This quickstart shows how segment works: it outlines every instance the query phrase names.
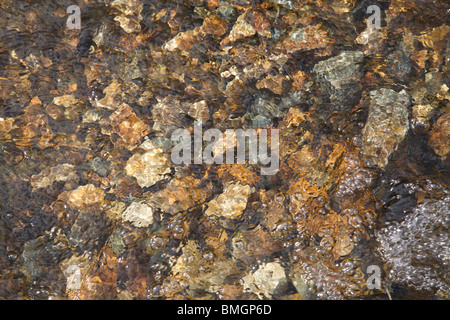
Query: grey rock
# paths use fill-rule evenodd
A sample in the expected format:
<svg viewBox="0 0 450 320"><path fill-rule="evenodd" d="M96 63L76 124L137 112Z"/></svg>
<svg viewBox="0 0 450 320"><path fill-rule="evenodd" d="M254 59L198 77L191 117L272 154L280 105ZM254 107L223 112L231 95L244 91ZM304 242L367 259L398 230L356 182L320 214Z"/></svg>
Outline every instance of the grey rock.
<svg viewBox="0 0 450 320"><path fill-rule="evenodd" d="M294 92L288 95L282 97L280 105L281 105L281 109L285 110L295 106L303 102L305 102L305 97L299 92L298 91L294 91Z"/></svg>
<svg viewBox="0 0 450 320"><path fill-rule="evenodd" d="M80 212L72 226L68 235L68 239L70 246L87 252L88 251L98 250L104 244L108 237L110 232L108 223L100 212L94 213Z"/></svg>
<svg viewBox="0 0 450 320"><path fill-rule="evenodd" d="M110 172L109 167L109 162L107 161L105 161L98 157L95 157L90 163L91 169L95 172L101 177L105 177L109 175Z"/></svg>
<svg viewBox="0 0 450 320"><path fill-rule="evenodd" d="M120 228L116 228L112 233L107 242L109 246L113 249L114 253L118 256L122 254L126 249L126 246L124 242L122 237Z"/></svg>
<svg viewBox="0 0 450 320"><path fill-rule="evenodd" d="M404 138L409 128L408 113L408 108L410 104L410 95L404 90L398 93L391 89L384 88L370 92L370 98L369 115L363 130L362 154L365 160L368 165L375 165L381 168L387 164L390 154L396 150L398 145Z"/></svg>
<svg viewBox="0 0 450 320"><path fill-rule="evenodd" d="M58 240L49 238L49 236L45 235L29 241L25 245L21 256L24 267L24 273L29 281L36 280L42 277L46 277L52 274L56 277L60 272L59 268L55 267L57 264L67 251L66 240L62 239Z"/></svg>
<svg viewBox="0 0 450 320"><path fill-rule="evenodd" d="M236 16L236 12L235 8L228 3L226 2L222 2L222 0L219 4L218 11L225 19L229 20L233 20Z"/></svg>
<svg viewBox="0 0 450 320"><path fill-rule="evenodd" d="M259 97L258 97L255 102L251 107L251 112L257 116L258 115L262 116L269 119L272 119L276 117L282 117L283 113L275 103L271 100L266 99Z"/></svg>
<svg viewBox="0 0 450 320"><path fill-rule="evenodd" d="M259 115L255 116L256 117L251 118L252 125L250 125L254 128L261 128L270 125L271 121L271 120L263 116Z"/></svg>
<svg viewBox="0 0 450 320"><path fill-rule="evenodd" d="M399 50L392 53L387 57L387 61L388 71L391 76L397 80L403 80L410 72L412 67L410 57L411 56L402 51Z"/></svg>
<svg viewBox="0 0 450 320"><path fill-rule="evenodd" d="M329 96L331 102L343 106L342 108L351 107L350 102L355 99L355 97L361 89L360 80L362 76L361 66L364 56L362 52L356 51L347 51L329 59L320 62L315 65L313 69L316 79L320 84L322 91L322 95Z"/></svg>

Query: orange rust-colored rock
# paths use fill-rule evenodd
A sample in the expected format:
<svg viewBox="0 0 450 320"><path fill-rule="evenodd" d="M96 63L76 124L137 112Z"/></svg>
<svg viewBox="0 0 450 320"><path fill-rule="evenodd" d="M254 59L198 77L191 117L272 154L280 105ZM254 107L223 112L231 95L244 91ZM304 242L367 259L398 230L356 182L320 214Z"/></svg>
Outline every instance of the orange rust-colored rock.
<svg viewBox="0 0 450 320"><path fill-rule="evenodd" d="M450 151L450 138L449 134L450 130L450 113L448 109L443 115L441 115L433 126L430 135L429 142L434 151L441 157L446 158Z"/></svg>
<svg viewBox="0 0 450 320"><path fill-rule="evenodd" d="M183 178L175 178L170 181L165 189L149 196L148 201L153 207L173 215L179 212L183 212L194 207L202 204L210 194L211 190L209 185L202 186L201 180L190 177Z"/></svg>
<svg viewBox="0 0 450 320"><path fill-rule="evenodd" d="M76 190L70 191L66 191L60 194L58 200L66 201L71 208L79 210L87 209L93 207L97 207L101 204L104 199L104 192L102 189L98 188L91 184L87 184L89 185L79 186Z"/></svg>
<svg viewBox="0 0 450 320"><path fill-rule="evenodd" d="M277 94L281 95L285 93L289 90L289 82L283 75L279 74L275 75L276 76L269 75L264 79L256 83L256 87L259 89L268 89Z"/></svg>
<svg viewBox="0 0 450 320"><path fill-rule="evenodd" d="M125 104L115 111L110 117L111 124L114 131L112 131L120 136L120 141L117 141L118 144L130 150L134 150L140 143L142 138L147 135L150 131L149 127L146 123L139 119L130 106ZM115 139L112 137L113 143Z"/></svg>
<svg viewBox="0 0 450 320"><path fill-rule="evenodd" d="M293 107L291 107L285 116L284 120L287 124L288 128L292 126L297 127L302 123L309 120L310 116L310 114L308 113L302 112L298 109Z"/></svg>
<svg viewBox="0 0 450 320"><path fill-rule="evenodd" d="M221 37L227 32L228 28L226 21L216 16L209 16L211 17L206 17L202 25L199 29L199 37L203 37L210 34L214 36L215 37Z"/></svg>
<svg viewBox="0 0 450 320"><path fill-rule="evenodd" d="M68 294L69 299L74 300L107 300L114 299L117 294L117 276L118 260L112 249L108 247L104 247L98 258L98 263L93 265L90 270L85 276L81 283L81 288L69 291Z"/></svg>
<svg viewBox="0 0 450 320"><path fill-rule="evenodd" d="M240 181L242 184L247 185L255 186L260 179L260 177L255 173L247 168L242 164L233 164L229 165L225 164L220 166L218 170L218 175L221 180L225 183L232 181Z"/></svg>
<svg viewBox="0 0 450 320"><path fill-rule="evenodd" d="M286 53L291 54L301 51L318 50L320 53L320 55L328 55L331 53L330 51L333 40L328 34L320 25L313 25L303 28L294 30L290 34L286 39L280 46L280 49L284 50Z"/></svg>

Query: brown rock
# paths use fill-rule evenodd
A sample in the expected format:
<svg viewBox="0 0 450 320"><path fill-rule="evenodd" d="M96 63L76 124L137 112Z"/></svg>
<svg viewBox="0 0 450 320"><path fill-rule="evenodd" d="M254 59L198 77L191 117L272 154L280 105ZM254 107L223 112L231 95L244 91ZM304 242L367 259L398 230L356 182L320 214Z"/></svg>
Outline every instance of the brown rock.
<svg viewBox="0 0 450 320"><path fill-rule="evenodd" d="M247 37L252 36L256 34L256 30L250 23L246 21L246 14L239 16L229 35L229 40L232 42Z"/></svg>
<svg viewBox="0 0 450 320"><path fill-rule="evenodd" d="M293 88L298 91L301 91L306 82L310 79L309 75L306 73L300 70L298 71L292 75L292 79L294 80L292 84Z"/></svg>
<svg viewBox="0 0 450 320"><path fill-rule="evenodd" d="M211 193L211 186L207 185L204 187L201 186L202 181L189 176L182 178L174 178L168 183L166 188L149 196L147 202L155 208L161 209L162 211L173 215L179 212L184 212L198 205L202 204Z"/></svg>
<svg viewBox="0 0 450 320"><path fill-rule="evenodd" d="M181 33L180 33L165 44L163 48L168 51L172 52L176 50L186 51L190 50L195 41L195 34L193 30L192 30Z"/></svg>
<svg viewBox="0 0 450 320"><path fill-rule="evenodd" d="M170 173L171 163L168 154L164 153L162 148L157 146L150 140L145 140L139 148L145 152L139 152L133 155L127 162L125 169L126 173L136 179L140 187L149 187L153 185L164 178L166 174Z"/></svg>
<svg viewBox="0 0 450 320"><path fill-rule="evenodd" d="M135 33L133 32L139 33L141 30L141 26L138 19L134 18L135 17L119 16L115 16L114 20L119 22L121 27L125 32L130 33Z"/></svg>
<svg viewBox="0 0 450 320"><path fill-rule="evenodd" d="M53 137L52 130L48 124L47 117L42 114L39 115L34 115L26 116L22 119L28 124L15 128L10 131L11 140L15 142L18 147L25 147L37 144L42 150L54 144L52 143Z"/></svg>
<svg viewBox="0 0 450 320"><path fill-rule="evenodd" d="M112 82L109 86L104 89L103 92L105 95L105 97L98 101L97 100L96 106L101 107L113 110L117 108L120 104L122 100L121 95L122 85L117 82Z"/></svg>
<svg viewBox="0 0 450 320"><path fill-rule="evenodd" d="M243 231L236 234L231 241L233 256L247 264L252 264L262 257L269 256L283 249L283 242L272 237L268 232L263 230L260 225L254 229Z"/></svg>
<svg viewBox="0 0 450 320"><path fill-rule="evenodd" d="M106 246L105 246L100 255L98 261L86 275L81 284L81 289L69 292L69 299L78 300L110 300L115 298L117 294L117 276L118 260L112 249Z"/></svg>
<svg viewBox="0 0 450 320"><path fill-rule="evenodd" d="M418 38L424 47L432 50L437 55L431 59L433 63L433 67L439 68L439 65L443 62L443 58L440 54L447 44L448 39L450 32L450 27L444 24L439 27L435 28L431 31L426 33Z"/></svg>
<svg viewBox="0 0 450 320"><path fill-rule="evenodd" d="M57 121L60 121L64 119L64 112L62 108L53 104L49 104L46 108L46 113L53 119Z"/></svg>
<svg viewBox="0 0 450 320"><path fill-rule="evenodd" d="M208 203L208 207L204 214L209 216L213 215L217 217L222 217L230 219L239 219L247 205L248 198L252 192L252 188L248 185L244 186L239 183L231 183L224 188L224 193L220 194L217 198L212 200Z"/></svg>
<svg viewBox="0 0 450 320"><path fill-rule="evenodd" d="M11 139L11 135L9 135L9 133L13 128L14 118L9 118L5 120L3 119L0 120L0 139L6 140Z"/></svg>
<svg viewBox="0 0 450 320"><path fill-rule="evenodd" d="M70 107L77 103L77 101L74 95L62 95L64 96L55 97L53 100L53 104L57 105L58 106L65 106L63 107L68 108Z"/></svg>
<svg viewBox="0 0 450 320"><path fill-rule="evenodd" d="M373 28L367 28L356 38L355 42L364 46L364 55L373 55L382 53L384 49L384 41L387 37L385 29L381 30Z"/></svg>
<svg viewBox="0 0 450 320"><path fill-rule="evenodd" d="M198 121L200 121L205 122L209 120L210 116L209 109L207 104L206 101L202 100L203 101L196 102L191 106L188 112L189 115Z"/></svg>
<svg viewBox="0 0 450 320"><path fill-rule="evenodd" d="M71 208L74 209L80 210L99 205L103 202L104 198L104 192L102 189L98 188L91 184L79 187L75 190L71 191L66 191L60 194L58 200L66 201Z"/></svg>
<svg viewBox="0 0 450 320"><path fill-rule="evenodd" d="M219 4L219 0L207 0L207 8L211 10L217 8Z"/></svg>
<svg viewBox="0 0 450 320"><path fill-rule="evenodd" d="M219 298L223 300L236 300L244 293L243 288L241 285L236 285L224 284L219 286Z"/></svg>
<svg viewBox="0 0 450 320"><path fill-rule="evenodd" d="M314 154L311 149L308 145L306 145L300 150L296 152L294 152L290 157L289 155L288 164L291 168L295 168L299 170L295 167L301 166L299 167L306 167L311 166L316 160L317 162L317 158Z"/></svg>
<svg viewBox="0 0 450 320"><path fill-rule="evenodd" d="M310 116L309 113L305 113L294 107L291 107L288 111L284 118L284 122L286 122L288 128L292 126L297 127L302 123L309 120Z"/></svg>
<svg viewBox="0 0 450 320"><path fill-rule="evenodd" d="M320 55L327 55L331 54L330 50L333 39L329 37L327 31L324 31L320 25L313 25L292 31L285 41L281 45L281 47L286 53L291 54L300 51L305 51L321 49Z"/></svg>
<svg viewBox="0 0 450 320"><path fill-rule="evenodd" d="M143 2L140 0L113 0L110 6L116 9L126 15L134 15L134 14L138 15L142 12L143 6Z"/></svg>
<svg viewBox="0 0 450 320"><path fill-rule="evenodd" d="M216 16L209 16L211 17L206 17L202 25L199 29L199 35L200 37L204 37L209 34L212 35L217 38L220 37L226 33L228 29L227 22L220 18Z"/></svg>
<svg viewBox="0 0 450 320"><path fill-rule="evenodd" d="M446 159L450 151L450 111L447 109L443 115L439 117L435 124L434 124L430 133L430 137L429 142L431 146L436 153L443 158Z"/></svg>
<svg viewBox="0 0 450 320"><path fill-rule="evenodd" d="M117 133L121 140L116 142L120 145L130 150L134 150L139 144L142 138L147 135L150 131L149 126L138 118L134 112L132 108L125 104L123 106L116 110L110 117L111 124L114 131L112 132ZM111 137L113 141L114 142L113 136Z"/></svg>
<svg viewBox="0 0 450 320"><path fill-rule="evenodd" d="M282 75L280 74L274 75L276 76L269 75L264 79L257 82L256 87L259 89L268 89L277 94L281 95L285 93L289 90L289 83L286 78Z"/></svg>
<svg viewBox="0 0 450 320"><path fill-rule="evenodd" d="M243 164L239 164L227 165L225 164L220 166L218 170L218 177L222 180L224 184L234 181L239 181L244 185L248 185L255 186L260 179L257 174L252 171L248 169Z"/></svg>
<svg viewBox="0 0 450 320"><path fill-rule="evenodd" d="M261 12L255 11L249 11L248 14L248 19L253 27L254 27L257 33L262 36L270 39L271 37L271 32L270 30L271 26L269 22Z"/></svg>
<svg viewBox="0 0 450 320"><path fill-rule="evenodd" d="M32 176L30 181L32 186L34 190L41 188L46 188L52 185L53 182L58 181L78 181L78 177L76 173L73 165L67 164L62 164L50 168L46 168L36 175Z"/></svg>
<svg viewBox="0 0 450 320"><path fill-rule="evenodd" d="M425 64L428 58L428 52L425 48L424 50L417 51L415 52L411 55L411 59L415 64L419 70L425 68Z"/></svg>

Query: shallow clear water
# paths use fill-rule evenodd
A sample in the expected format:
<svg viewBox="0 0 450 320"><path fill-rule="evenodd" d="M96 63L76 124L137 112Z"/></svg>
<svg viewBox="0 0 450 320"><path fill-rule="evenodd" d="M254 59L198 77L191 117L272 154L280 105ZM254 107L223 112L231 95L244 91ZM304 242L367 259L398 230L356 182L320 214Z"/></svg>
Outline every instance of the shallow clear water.
<svg viewBox="0 0 450 320"><path fill-rule="evenodd" d="M174 1L118 0L80 2L66 1L0 1L0 299L448 299L449 220L449 117L448 68L450 48L448 18L450 7L445 1L402 0L376 2L381 16L366 12L372 1L196 0ZM194 134L194 121L202 121L203 130L256 129L258 133L279 131L279 170L273 175L261 175L261 164L175 164L170 157L176 143L170 139L175 129L185 129ZM70 28L74 12L66 12L70 5L80 6L80 28ZM379 286L372 287L370 265L380 270ZM381 27L372 29L367 19L378 19Z"/></svg>

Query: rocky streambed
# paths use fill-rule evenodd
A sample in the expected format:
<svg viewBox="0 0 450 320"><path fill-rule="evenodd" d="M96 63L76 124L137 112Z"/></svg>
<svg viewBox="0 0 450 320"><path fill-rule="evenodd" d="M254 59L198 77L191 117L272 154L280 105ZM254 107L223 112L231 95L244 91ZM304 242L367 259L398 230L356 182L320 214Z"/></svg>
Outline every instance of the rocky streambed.
<svg viewBox="0 0 450 320"><path fill-rule="evenodd" d="M450 49L449 4L444 1L399 0L385 1L346 0L336 1L284 0L182 0L22 1L5 0L0 5L0 299L448 299L450 246L449 235L449 156L450 146L449 69ZM188 135L195 133L197 122L205 130L257 132L259 142L266 131L270 147L278 142L279 150L271 149L279 164L275 174L262 174L262 163L249 161L174 163L172 155L177 142L171 139L175 130L184 129ZM225 160L227 150L238 148L225 138L212 143L210 151ZM80 10L66 10L73 5Z"/></svg>

